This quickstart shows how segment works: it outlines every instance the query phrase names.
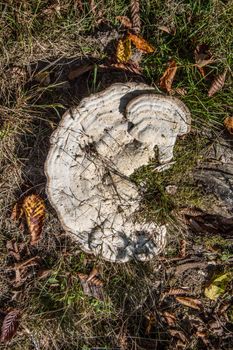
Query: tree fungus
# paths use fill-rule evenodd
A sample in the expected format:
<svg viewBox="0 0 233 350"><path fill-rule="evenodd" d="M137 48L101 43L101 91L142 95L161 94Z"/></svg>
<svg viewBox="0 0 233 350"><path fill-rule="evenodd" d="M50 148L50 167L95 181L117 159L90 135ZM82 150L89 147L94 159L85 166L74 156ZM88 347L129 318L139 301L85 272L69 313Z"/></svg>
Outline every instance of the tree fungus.
<svg viewBox="0 0 233 350"><path fill-rule="evenodd" d="M125 262L131 259L148 260L157 255L164 249L166 238L166 226L157 224L153 222L137 222L135 214L138 212L141 198L140 192L130 178L131 174L142 165L146 165L154 156L154 148L158 147L160 164L167 164L173 158L173 149L177 136L189 132L191 119L188 109L182 102L175 98L155 94L152 88L144 84L129 83L127 84L114 84L102 92L94 94L82 100L76 108L67 111L63 117L57 129L51 137L51 146L45 168L48 181L47 186L47 191L50 202L56 210L63 226L67 232L72 233L84 251L102 256L106 260L121 262Z"/></svg>

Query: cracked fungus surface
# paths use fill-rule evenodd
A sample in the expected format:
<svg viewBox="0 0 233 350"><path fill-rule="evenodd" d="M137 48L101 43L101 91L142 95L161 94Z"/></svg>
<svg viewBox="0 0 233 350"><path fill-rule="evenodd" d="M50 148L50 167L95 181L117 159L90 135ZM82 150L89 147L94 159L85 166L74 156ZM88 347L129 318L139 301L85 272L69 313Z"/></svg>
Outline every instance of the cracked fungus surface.
<svg viewBox="0 0 233 350"><path fill-rule="evenodd" d="M187 107L178 99L155 94L152 88L144 84L129 83L127 84L115 84L102 92L94 94L82 100L80 104L75 108L66 112L56 130L51 137L51 146L45 168L48 181L47 190L49 200L56 210L64 228L68 232L72 233L84 251L100 256L108 261L125 262L131 259L148 260L157 255L164 249L166 240L166 226L153 223L137 222L134 215L139 209L141 196L136 186L128 177L138 168L148 163L150 159L154 157L154 146L158 147L160 164L166 164L173 159L173 149L177 136L185 134L189 131L191 118Z"/></svg>

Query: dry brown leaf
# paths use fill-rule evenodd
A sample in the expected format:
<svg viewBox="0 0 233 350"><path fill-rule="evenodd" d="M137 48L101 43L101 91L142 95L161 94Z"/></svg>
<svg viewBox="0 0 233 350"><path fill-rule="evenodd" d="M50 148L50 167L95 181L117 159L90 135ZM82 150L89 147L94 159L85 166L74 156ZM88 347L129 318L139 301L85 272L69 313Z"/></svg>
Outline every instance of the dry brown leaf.
<svg viewBox="0 0 233 350"><path fill-rule="evenodd" d="M38 257L40 256L36 256L22 262L18 262L13 265L13 267L9 267L9 270L14 270L15 274L15 278L12 283L14 283L14 286L19 286L25 281L27 277L25 278L24 279L24 274L25 270L30 267L37 266L40 258Z"/></svg>
<svg viewBox="0 0 233 350"><path fill-rule="evenodd" d="M126 63L116 63L111 65L110 67L113 67L117 69L128 71L132 73L142 75L140 68L141 67L137 66L139 65L134 63L130 61Z"/></svg>
<svg viewBox="0 0 233 350"><path fill-rule="evenodd" d="M176 93L182 96L188 95L187 94L187 90L184 88L175 88L174 91Z"/></svg>
<svg viewBox="0 0 233 350"><path fill-rule="evenodd" d="M51 80L50 76L50 72L46 71L41 71L43 72L38 72L34 77L35 81L39 83L42 86L48 86L50 84Z"/></svg>
<svg viewBox="0 0 233 350"><path fill-rule="evenodd" d="M163 26L159 26L158 29L169 34L174 35L176 34L176 28L172 28L167 26L161 25Z"/></svg>
<svg viewBox="0 0 233 350"><path fill-rule="evenodd" d="M140 0L131 0L130 4L131 8L131 13L132 27L133 31L137 34L139 34L141 30L140 10Z"/></svg>
<svg viewBox="0 0 233 350"><path fill-rule="evenodd" d="M55 2L55 3L51 5L42 11L43 13L44 14L48 16L50 16L56 13L59 17L61 15L60 10L61 12L61 7L59 2Z"/></svg>
<svg viewBox="0 0 233 350"><path fill-rule="evenodd" d="M187 339L184 333L180 331L172 329L169 329L169 332L173 338L174 337L180 339L183 343L187 343Z"/></svg>
<svg viewBox="0 0 233 350"><path fill-rule="evenodd" d="M183 258L186 257L186 252L187 242L185 240L181 240L180 243L179 257Z"/></svg>
<svg viewBox="0 0 233 350"><path fill-rule="evenodd" d="M166 322L169 326L174 326L176 323L176 319L175 315L174 315L170 313L165 311L164 313L163 311L163 316Z"/></svg>
<svg viewBox="0 0 233 350"><path fill-rule="evenodd" d="M165 71L163 75L160 79L160 84L159 82L160 87L164 89L169 93L172 91L172 84L178 67L177 66L176 62L173 59L171 62L170 60L168 67Z"/></svg>
<svg viewBox="0 0 233 350"><path fill-rule="evenodd" d="M24 198L23 203L23 209L25 213L26 218L29 231L31 235L31 240L30 244L35 245L40 240L42 232L44 222L45 218L45 205L43 200L39 195L33 194Z"/></svg>
<svg viewBox="0 0 233 350"><path fill-rule="evenodd" d="M21 219L24 213L23 210L22 205L22 201L18 201L20 202L17 202L14 206L12 210L11 217L12 220L17 221Z"/></svg>
<svg viewBox="0 0 233 350"><path fill-rule="evenodd" d="M165 296L172 296L179 295L188 294L190 293L189 290L188 290L184 288L170 288L170 289L162 294Z"/></svg>
<svg viewBox="0 0 233 350"><path fill-rule="evenodd" d="M16 334L19 323L20 315L20 311L16 309L11 311L5 316L2 326L1 331L1 342L5 342L4 343L12 339L15 334Z"/></svg>
<svg viewBox="0 0 233 350"><path fill-rule="evenodd" d="M131 58L132 54L131 46L131 42L128 37L127 37L123 39L119 39L117 46L116 53L117 62L120 63L125 63Z"/></svg>
<svg viewBox="0 0 233 350"><path fill-rule="evenodd" d="M217 92L223 88L225 82L227 70L224 71L224 72L216 77L212 83L210 88L208 92L208 96L211 97Z"/></svg>
<svg viewBox="0 0 233 350"><path fill-rule="evenodd" d="M145 53L153 53L155 50L155 48L144 39L141 37L131 33L130 34L129 32L128 37L133 43L136 47L138 49Z"/></svg>
<svg viewBox="0 0 233 350"><path fill-rule="evenodd" d="M25 243L18 243L13 240L9 241L7 241L6 246L7 249L9 253L9 255L11 255L18 261L22 260L21 259L21 253L23 253L26 249L28 254L29 253L28 249Z"/></svg>
<svg viewBox="0 0 233 350"><path fill-rule="evenodd" d="M121 24L123 26L126 28L131 29L132 27L132 23L130 19L126 16L117 16L116 18Z"/></svg>
<svg viewBox="0 0 233 350"><path fill-rule="evenodd" d="M209 49L208 45L202 44L201 45L197 45L194 52L195 61L195 65L199 68L201 68L213 62L214 62L213 57Z"/></svg>
<svg viewBox="0 0 233 350"><path fill-rule="evenodd" d="M70 71L68 75L68 79L72 81L73 80L77 78L83 74L93 69L94 68L94 64L88 64L86 65L80 66L71 70Z"/></svg>
<svg viewBox="0 0 233 350"><path fill-rule="evenodd" d="M37 275L38 280L41 280L46 278L52 274L50 273L54 272L50 269L45 269L47 270L40 270Z"/></svg>
<svg viewBox="0 0 233 350"><path fill-rule="evenodd" d="M201 310L202 306L201 300L200 302L198 299L196 299L188 297L176 297L176 300L183 305L184 305L197 310Z"/></svg>
<svg viewBox="0 0 233 350"><path fill-rule="evenodd" d="M147 323L146 327L145 334L148 335L150 334L153 327L155 323L156 319L155 314L151 312L150 314L146 316L147 320L148 320Z"/></svg>
<svg viewBox="0 0 233 350"><path fill-rule="evenodd" d="M225 117L224 124L229 133L233 135L233 117L227 117L226 119Z"/></svg>
<svg viewBox="0 0 233 350"><path fill-rule="evenodd" d="M88 275L80 273L78 273L78 276L80 280L83 290L84 294L88 296L91 296L95 298L100 300L104 300L103 287L103 282L97 278L95 277L94 277L89 281L87 281L89 277Z"/></svg>

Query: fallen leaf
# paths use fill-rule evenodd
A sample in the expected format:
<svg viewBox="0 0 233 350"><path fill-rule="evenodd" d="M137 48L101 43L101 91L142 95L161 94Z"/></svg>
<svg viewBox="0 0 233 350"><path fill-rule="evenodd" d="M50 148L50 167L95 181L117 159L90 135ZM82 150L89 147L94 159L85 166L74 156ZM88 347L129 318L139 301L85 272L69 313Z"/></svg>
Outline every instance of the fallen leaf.
<svg viewBox="0 0 233 350"><path fill-rule="evenodd" d="M51 5L47 8L42 11L43 13L44 14L48 16L50 16L54 14L55 13L60 16L61 15L60 11L61 9L61 7L58 1L57 3L55 3Z"/></svg>
<svg viewBox="0 0 233 350"><path fill-rule="evenodd" d="M179 257L183 258L186 257L186 252L187 242L185 240L181 240L180 243Z"/></svg>
<svg viewBox="0 0 233 350"><path fill-rule="evenodd" d="M45 270L40 270L37 275L38 280L41 280L46 278L51 275L53 271L51 269L47 269Z"/></svg>
<svg viewBox="0 0 233 350"><path fill-rule="evenodd" d="M160 84L159 82L160 87L164 89L169 93L172 91L172 84L178 67L177 66L176 62L173 59L171 62L170 60L168 67L165 71L163 75L160 79Z"/></svg>
<svg viewBox="0 0 233 350"><path fill-rule="evenodd" d="M48 86L50 84L51 80L50 76L50 72L46 71L41 71L43 72L38 72L34 77L35 81L37 81L40 85L44 86Z"/></svg>
<svg viewBox="0 0 233 350"><path fill-rule="evenodd" d="M139 34L141 30L140 10L140 0L132 0L130 1L131 11L132 27L133 31L137 34Z"/></svg>
<svg viewBox="0 0 233 350"><path fill-rule="evenodd" d="M16 288L17 287L19 286L27 279L23 275L26 269L30 267L37 266L40 258L38 257L40 256L36 256L21 262L19 262L15 263L11 268L11 266L7 269L11 271L13 270L15 273L15 278L12 282Z"/></svg>
<svg viewBox="0 0 233 350"><path fill-rule="evenodd" d="M123 39L119 39L117 46L116 53L117 62L127 62L130 58L132 54L131 47L131 42L128 37L127 37Z"/></svg>
<svg viewBox="0 0 233 350"><path fill-rule="evenodd" d="M174 91L176 93L182 96L188 95L187 94L187 90L184 88L175 88Z"/></svg>
<svg viewBox="0 0 233 350"><path fill-rule="evenodd" d="M215 300L224 293L229 282L232 278L232 274L230 273L226 273L219 275L213 279L213 280L209 286L205 288L204 293L204 295L208 298L212 300Z"/></svg>
<svg viewBox="0 0 233 350"><path fill-rule="evenodd" d="M148 320L147 322L146 331L145 329L145 334L148 335L150 334L153 326L155 324L156 318L154 314L155 313L150 313L150 314L146 316L147 320Z"/></svg>
<svg viewBox="0 0 233 350"><path fill-rule="evenodd" d="M133 43L136 47L138 49L145 53L153 53L155 50L155 48L144 39L141 37L131 33L130 34L129 32L128 37Z"/></svg>
<svg viewBox="0 0 233 350"><path fill-rule="evenodd" d="M197 310L201 310L202 306L201 300L200 302L198 299L196 299L188 297L176 297L176 300L180 303L184 305Z"/></svg>
<svg viewBox="0 0 233 350"><path fill-rule="evenodd" d="M180 331L171 329L169 329L169 334L170 332L171 336L179 339L184 343L188 342L187 341L187 339L184 333Z"/></svg>
<svg viewBox="0 0 233 350"><path fill-rule="evenodd" d="M166 311L164 313L163 311L163 316L166 322L169 326L174 326L176 323L176 319L175 315L172 314Z"/></svg>
<svg viewBox="0 0 233 350"><path fill-rule="evenodd" d="M158 29L169 34L174 35L176 34L176 28L171 28L167 26L161 25L163 26L159 26Z"/></svg>
<svg viewBox="0 0 233 350"><path fill-rule="evenodd" d="M123 26L126 28L131 29L132 27L132 23L130 19L126 16L117 16L116 18L121 24Z"/></svg>
<svg viewBox="0 0 233 350"><path fill-rule="evenodd" d="M224 124L226 128L230 134L233 134L233 117L226 117L224 121Z"/></svg>
<svg viewBox="0 0 233 350"><path fill-rule="evenodd" d="M83 74L93 69L94 67L94 65L92 64L88 64L86 65L80 66L71 70L70 71L68 75L68 79L72 81L73 80L77 78Z"/></svg>
<svg viewBox="0 0 233 350"><path fill-rule="evenodd" d="M170 288L170 289L162 294L165 296L172 296L179 295L188 294L189 292L189 290L182 288Z"/></svg>
<svg viewBox="0 0 233 350"><path fill-rule="evenodd" d="M22 260L21 259L21 255L22 253L23 255L24 251L28 251L25 253L29 254L28 248L27 248L26 244L22 242L23 243L18 243L13 240L9 241L7 241L6 246L7 249L9 253L9 255L11 255L18 261Z"/></svg>
<svg viewBox="0 0 233 350"><path fill-rule="evenodd" d="M210 88L208 92L208 96L211 97L217 92L223 88L225 82L227 70L224 71L224 72L216 77L212 83Z"/></svg>
<svg viewBox="0 0 233 350"><path fill-rule="evenodd" d="M15 334L16 334L19 323L20 315L20 311L16 309L14 310L13 310L8 313L7 314L4 319L1 330L1 342L5 342L4 343L12 339Z"/></svg>
<svg viewBox="0 0 233 350"><path fill-rule="evenodd" d="M25 213L26 218L29 231L31 235L31 240L30 244L35 245L40 240L45 217L45 207L43 199L38 195L34 194L33 194L24 198L23 203L23 209Z"/></svg>
<svg viewBox="0 0 233 350"><path fill-rule="evenodd" d="M137 74L142 75L140 68L138 65L130 61L126 63L119 63L111 64L110 68L111 67L113 67L117 69L128 71L132 73L133 73Z"/></svg>
<svg viewBox="0 0 233 350"><path fill-rule="evenodd" d="M103 287L103 282L97 278L95 277L94 277L89 281L87 281L89 277L88 275L80 273L78 273L78 276L80 280L83 290L84 294L88 296L91 296L95 298L100 300L104 300Z"/></svg>
<svg viewBox="0 0 233 350"><path fill-rule="evenodd" d="M15 221L19 221L22 217L24 213L23 210L22 205L22 201L18 201L20 202L17 202L14 206L12 210L11 217L11 219Z"/></svg>
<svg viewBox="0 0 233 350"><path fill-rule="evenodd" d="M213 57L209 49L208 45L202 44L201 45L197 45L194 52L195 61L195 65L199 68L201 68L213 62L214 62Z"/></svg>

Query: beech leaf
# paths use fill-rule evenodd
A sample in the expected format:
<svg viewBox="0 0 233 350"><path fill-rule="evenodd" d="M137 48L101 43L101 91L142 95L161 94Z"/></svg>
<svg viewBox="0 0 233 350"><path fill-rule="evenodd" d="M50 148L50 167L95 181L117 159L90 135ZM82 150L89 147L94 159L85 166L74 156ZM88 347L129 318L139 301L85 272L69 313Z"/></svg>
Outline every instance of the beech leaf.
<svg viewBox="0 0 233 350"><path fill-rule="evenodd" d="M226 128L230 134L233 134L233 117L227 117L226 119L225 117L224 124Z"/></svg>
<svg viewBox="0 0 233 350"><path fill-rule="evenodd" d="M160 79L160 84L159 82L160 87L164 89L169 93L172 91L172 85L174 78L176 74L177 69L177 65L175 61L176 60L172 60L171 62L170 60L168 67L165 71L163 75Z"/></svg>
<svg viewBox="0 0 233 350"><path fill-rule="evenodd" d="M131 43L131 42L128 37L127 37L123 39L119 39L117 46L116 54L117 62L119 63L123 62L127 62L130 58L132 56Z"/></svg>
<svg viewBox="0 0 233 350"><path fill-rule="evenodd" d="M202 306L201 300L200 302L198 299L196 299L188 297L176 297L176 300L180 303L184 305L197 310L201 310Z"/></svg>
<svg viewBox="0 0 233 350"><path fill-rule="evenodd" d="M16 334L19 323L20 315L20 311L16 309L11 311L5 316L2 326L1 331L1 342L6 342L12 339L12 337Z"/></svg>
<svg viewBox="0 0 233 350"><path fill-rule="evenodd" d="M225 273L220 275L219 275L216 277L214 279L208 287L206 287L204 293L206 297L212 300L215 300L225 292L227 285L232 278L232 274L230 273Z"/></svg>
<svg viewBox="0 0 233 350"><path fill-rule="evenodd" d="M138 49L145 53L153 53L155 50L155 48L144 39L141 37L131 33L130 34L129 32L128 37L136 47Z"/></svg>
<svg viewBox="0 0 233 350"><path fill-rule="evenodd" d="M23 203L23 209L25 213L26 218L29 231L31 235L31 245L35 245L40 240L45 217L45 207L43 199L39 196L35 194L33 194L24 198Z"/></svg>

